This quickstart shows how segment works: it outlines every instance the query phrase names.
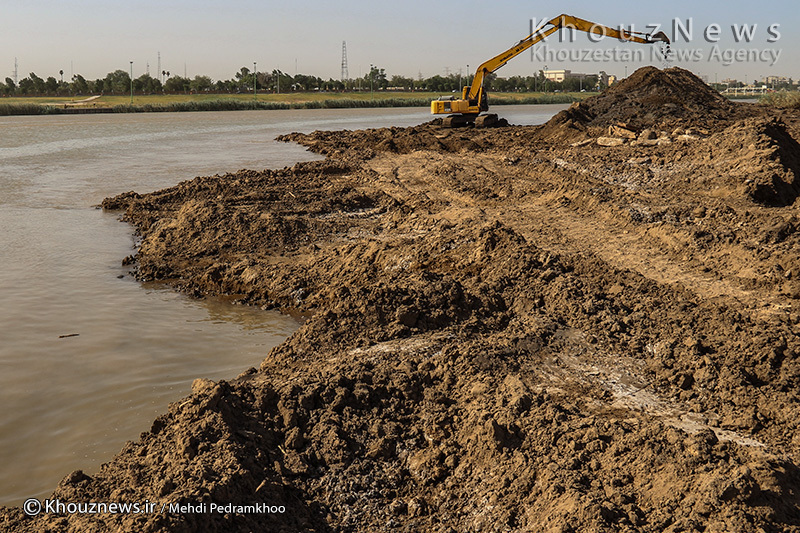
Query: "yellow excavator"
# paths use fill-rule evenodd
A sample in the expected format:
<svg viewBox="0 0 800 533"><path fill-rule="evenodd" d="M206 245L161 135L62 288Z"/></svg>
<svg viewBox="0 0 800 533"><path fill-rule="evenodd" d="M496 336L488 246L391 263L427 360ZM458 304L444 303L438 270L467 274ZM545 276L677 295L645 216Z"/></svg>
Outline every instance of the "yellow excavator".
<svg viewBox="0 0 800 533"><path fill-rule="evenodd" d="M497 123L498 117L494 114L480 114L488 110L488 98L483 86L483 81L487 75L498 70L513 58L562 28L574 29L588 33L637 43L648 44L659 42L666 44L665 56L671 40L662 32L648 34L611 28L566 14L562 14L543 24L533 33L514 46L480 65L477 70L470 86L463 87L461 99L457 99L453 96L442 97L431 102L431 114L449 114L442 123L446 127L455 127L473 124L477 127L489 127Z"/></svg>

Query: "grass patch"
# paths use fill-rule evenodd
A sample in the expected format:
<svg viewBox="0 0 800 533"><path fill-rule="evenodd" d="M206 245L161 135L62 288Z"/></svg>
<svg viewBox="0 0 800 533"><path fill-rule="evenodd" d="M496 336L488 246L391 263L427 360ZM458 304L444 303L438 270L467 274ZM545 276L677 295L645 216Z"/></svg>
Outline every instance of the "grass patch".
<svg viewBox="0 0 800 533"><path fill-rule="evenodd" d="M800 92L796 91L789 92L787 91L778 91L780 92L770 93L761 97L758 102L778 108L785 109L800 109Z"/></svg>
<svg viewBox="0 0 800 533"><path fill-rule="evenodd" d="M22 103L18 104L10 103L0 103L0 116L29 115L34 115L53 114L53 106L30 103Z"/></svg>
<svg viewBox="0 0 800 533"><path fill-rule="evenodd" d="M591 95L588 93L565 93L533 95L520 97L490 96L489 101L491 105L531 105L554 104L570 104L582 100Z"/></svg>

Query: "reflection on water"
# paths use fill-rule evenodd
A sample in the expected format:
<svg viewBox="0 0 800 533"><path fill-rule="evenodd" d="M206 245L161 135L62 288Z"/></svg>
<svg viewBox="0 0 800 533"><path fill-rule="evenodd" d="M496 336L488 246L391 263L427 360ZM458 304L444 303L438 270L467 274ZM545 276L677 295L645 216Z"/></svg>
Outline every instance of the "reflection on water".
<svg viewBox="0 0 800 533"><path fill-rule="evenodd" d="M129 440L135 439L169 403L187 395L194 378L231 379L249 367L258 366L267 353L297 328L297 323L288 317L214 300L196 301L159 286L139 284L130 278L120 260L133 252L132 229L111 214L92 208L108 196L131 190L145 192L169 186L186 179L247 168L278 168L318 157L298 146L273 141L277 135L294 131L415 125L430 119L425 109L370 109L20 117L0 117L0 325L0 388L4 408L0 414L0 505L19 504L26 498L47 496L63 476L76 469L94 472ZM513 123L541 123L565 106L502 107L503 115Z"/></svg>

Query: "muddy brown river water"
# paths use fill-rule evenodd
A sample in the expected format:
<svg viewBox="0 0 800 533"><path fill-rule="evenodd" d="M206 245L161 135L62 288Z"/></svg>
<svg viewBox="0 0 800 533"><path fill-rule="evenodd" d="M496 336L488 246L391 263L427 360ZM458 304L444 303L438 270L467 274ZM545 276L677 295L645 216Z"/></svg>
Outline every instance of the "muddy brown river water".
<svg viewBox="0 0 800 533"><path fill-rule="evenodd" d="M214 300L195 301L158 285L143 285L133 280L120 260L133 252L132 227L119 222L116 215L93 208L106 197L130 190L147 192L198 176L250 168L273 168L318 158L300 146L273 141L277 135L294 131L414 125L429 119L425 109L377 109L60 116L48 117L0 117L0 399L0 505L17 505L27 498L48 495L63 476L76 468L92 472L119 450L127 440L135 439L169 403L187 395L195 377L232 378L248 367L257 366L266 353L294 331L298 324L289 317ZM566 105L546 106L511 106L499 109L510 122L521 124L541 124Z"/></svg>

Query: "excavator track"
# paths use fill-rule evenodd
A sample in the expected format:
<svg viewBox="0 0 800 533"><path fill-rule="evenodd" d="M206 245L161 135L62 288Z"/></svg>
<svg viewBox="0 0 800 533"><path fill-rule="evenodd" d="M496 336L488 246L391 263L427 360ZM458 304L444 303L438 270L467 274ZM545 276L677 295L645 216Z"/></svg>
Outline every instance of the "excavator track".
<svg viewBox="0 0 800 533"><path fill-rule="evenodd" d="M499 121L498 115L494 114L485 114L480 116L470 115L451 115L443 119L442 126L446 128L456 128L469 126L473 126L477 128L487 128L495 126Z"/></svg>
<svg viewBox="0 0 800 533"><path fill-rule="evenodd" d="M475 128L485 128L492 127L497 124L499 120L498 115L494 114L487 114L478 116L475 120Z"/></svg>
<svg viewBox="0 0 800 533"><path fill-rule="evenodd" d="M449 115L443 119L442 125L446 128L457 128L472 125L475 120L475 115Z"/></svg>

